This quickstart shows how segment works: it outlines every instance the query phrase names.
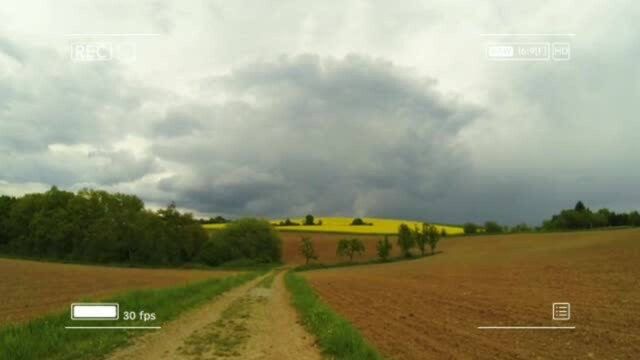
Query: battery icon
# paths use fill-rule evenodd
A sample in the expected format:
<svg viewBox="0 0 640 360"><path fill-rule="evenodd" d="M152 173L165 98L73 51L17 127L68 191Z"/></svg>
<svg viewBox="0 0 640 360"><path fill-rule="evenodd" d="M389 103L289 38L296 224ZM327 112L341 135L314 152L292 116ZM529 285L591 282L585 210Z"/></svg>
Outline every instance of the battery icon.
<svg viewBox="0 0 640 360"><path fill-rule="evenodd" d="M71 306L71 320L119 320L119 303L73 303Z"/></svg>

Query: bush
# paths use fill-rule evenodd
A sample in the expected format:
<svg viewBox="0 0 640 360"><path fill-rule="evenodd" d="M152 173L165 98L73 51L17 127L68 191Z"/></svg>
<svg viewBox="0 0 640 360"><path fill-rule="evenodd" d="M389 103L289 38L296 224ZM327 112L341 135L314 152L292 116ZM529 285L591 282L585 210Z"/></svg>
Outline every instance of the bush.
<svg viewBox="0 0 640 360"><path fill-rule="evenodd" d="M465 223L463 226L464 233L468 235L471 234L476 234L478 231L478 227L476 224L472 223Z"/></svg>
<svg viewBox="0 0 640 360"><path fill-rule="evenodd" d="M372 223L368 223L364 222L364 220L360 218L354 218L351 223L350 225L353 226L370 226L374 225Z"/></svg>
<svg viewBox="0 0 640 360"><path fill-rule="evenodd" d="M217 265L234 260L243 259L249 259L264 263L273 262L277 262L281 260L282 242L278 234L267 221L250 218L246 218L232 222L218 232L212 234L211 238L205 245L202 252L202 260L211 265Z"/></svg>
<svg viewBox="0 0 640 360"><path fill-rule="evenodd" d="M279 226L297 226L301 224L291 221L288 217L285 221L281 221L276 225Z"/></svg>
<svg viewBox="0 0 640 360"><path fill-rule="evenodd" d="M503 231L503 229L497 222L493 221L487 221L484 226L485 228L486 233L502 233Z"/></svg>

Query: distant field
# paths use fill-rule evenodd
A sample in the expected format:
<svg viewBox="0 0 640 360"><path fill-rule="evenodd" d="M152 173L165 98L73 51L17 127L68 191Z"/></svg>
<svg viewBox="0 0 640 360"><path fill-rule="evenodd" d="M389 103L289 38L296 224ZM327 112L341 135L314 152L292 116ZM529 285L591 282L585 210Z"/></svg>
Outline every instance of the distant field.
<svg viewBox="0 0 640 360"><path fill-rule="evenodd" d="M354 261L361 261L377 259L376 244L384 236L380 235L347 234L327 233L289 232L287 232L280 233L283 243L283 261L288 264L293 264L297 265L305 263L305 259L300 252L301 237L309 237L313 242L318 259L314 261L326 264L330 264L347 261L347 258L342 258L336 255L336 250L339 239L356 237L362 240L365 246L365 252L363 255L354 257ZM395 243L395 236L388 237L395 247L392 250L393 256L399 256L400 252Z"/></svg>
<svg viewBox="0 0 640 360"><path fill-rule="evenodd" d="M395 359L591 359L637 359L640 353L640 229L626 230L544 234L531 234L449 238L441 242L442 254L414 261L306 272L302 273L330 306L351 321L384 354ZM478 330L477 326L576 326L576 330ZM552 302L571 302L572 318L568 321L553 321L551 316Z"/></svg>
<svg viewBox="0 0 640 360"><path fill-rule="evenodd" d="M323 225L305 226L301 225L295 226L277 226L278 231L313 232L342 233L365 234L396 234L400 224L404 223L408 225L412 228L415 226L421 227L423 223L418 221L391 219L371 218L362 218L367 223L371 223L374 225L350 226L353 218L339 217L317 217L316 221L321 220ZM455 235L464 233L462 227L458 227L445 225L436 225L439 230L445 229L448 234ZM208 224L204 225L205 229L215 229L224 227L224 224ZM300 218L290 220L302 224L304 219ZM272 223L276 223L281 220L271 220Z"/></svg>
<svg viewBox="0 0 640 360"><path fill-rule="evenodd" d="M181 285L214 277L224 277L234 273L226 271L130 269L108 267L75 265L7 259L0 259L0 326L9 323L16 323L39 317L48 313L68 309L70 304L83 298L102 298L133 289L158 288Z"/></svg>

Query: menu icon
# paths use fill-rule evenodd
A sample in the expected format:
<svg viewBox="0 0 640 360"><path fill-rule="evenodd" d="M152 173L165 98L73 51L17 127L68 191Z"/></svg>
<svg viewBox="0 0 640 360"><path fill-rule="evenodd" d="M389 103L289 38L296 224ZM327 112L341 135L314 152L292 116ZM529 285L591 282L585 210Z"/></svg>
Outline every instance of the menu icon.
<svg viewBox="0 0 640 360"><path fill-rule="evenodd" d="M552 319L555 320L570 320L570 303L553 303L552 306L553 309L552 314Z"/></svg>

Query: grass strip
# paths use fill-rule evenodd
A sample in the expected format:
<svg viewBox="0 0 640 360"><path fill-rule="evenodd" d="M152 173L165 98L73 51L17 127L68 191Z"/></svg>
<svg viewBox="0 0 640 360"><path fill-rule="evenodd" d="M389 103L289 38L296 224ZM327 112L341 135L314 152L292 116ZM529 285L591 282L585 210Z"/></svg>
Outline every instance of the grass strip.
<svg viewBox="0 0 640 360"><path fill-rule="evenodd" d="M346 320L336 313L320 299L312 288L303 277L289 270L285 276L285 282L287 287L292 294L292 300L293 304L301 315L303 323L308 330L316 337L320 346L325 354L330 358L362 360L373 359L384 359L381 355L363 339L362 335Z"/></svg>
<svg viewBox="0 0 640 360"><path fill-rule="evenodd" d="M274 270L269 274L262 279L257 286L262 288L266 288L268 289L272 288L273 283L276 275L277 275L280 270Z"/></svg>
<svg viewBox="0 0 640 360"><path fill-rule="evenodd" d="M76 330L65 329L65 326L158 326L177 317L187 310L202 304L230 289L240 285L258 276L261 272L251 272L217 279L211 279L179 287L165 289L133 291L101 302L116 302L120 304L120 319L116 321L71 321L68 312L44 317L25 324L8 326L0 329L0 359L24 360L35 359L71 360L76 359L101 359L116 348L128 345L132 338L148 331L163 331L161 330ZM124 311L155 313L156 321L124 320ZM91 301L89 298L82 301Z"/></svg>

